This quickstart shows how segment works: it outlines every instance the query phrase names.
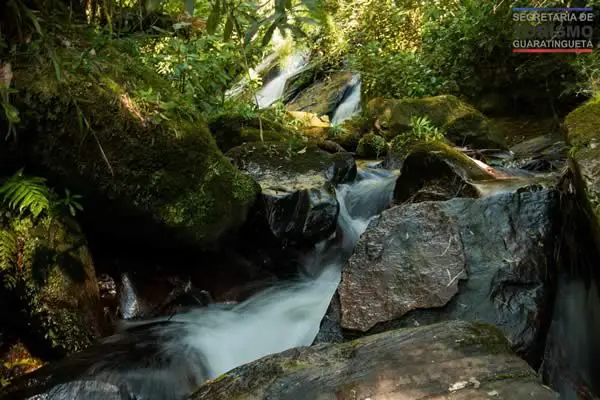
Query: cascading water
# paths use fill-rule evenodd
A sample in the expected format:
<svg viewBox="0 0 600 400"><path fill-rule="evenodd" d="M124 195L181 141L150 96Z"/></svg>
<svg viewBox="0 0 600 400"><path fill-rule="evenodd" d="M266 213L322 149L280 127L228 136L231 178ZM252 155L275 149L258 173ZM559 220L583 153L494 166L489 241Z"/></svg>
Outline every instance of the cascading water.
<svg viewBox="0 0 600 400"><path fill-rule="evenodd" d="M354 75L346 91L346 94L335 111L331 121L332 125L338 125L350 118L357 113L360 112L361 88L361 83L360 76Z"/></svg>
<svg viewBox="0 0 600 400"><path fill-rule="evenodd" d="M148 321L127 323L125 331L103 340L101 344L73 357L52 364L33 373L38 386L19 393L19 398L64 400L76 398L93 399L182 399L205 380L214 378L236 367L270 354L301 346L312 345L341 277L341 268L371 218L389 206L396 177L384 170L359 171L357 182L338 186L337 195L340 206L337 237L317 245L313 253L307 256L298 280L273 286L236 305L224 304L198 308L166 318Z"/></svg>
<svg viewBox="0 0 600 400"><path fill-rule="evenodd" d="M283 95L286 83L288 79L296 74L306 65L307 61L306 56L301 53L295 53L285 62L285 66L282 71L262 88L256 96L259 108L266 108L279 99Z"/></svg>

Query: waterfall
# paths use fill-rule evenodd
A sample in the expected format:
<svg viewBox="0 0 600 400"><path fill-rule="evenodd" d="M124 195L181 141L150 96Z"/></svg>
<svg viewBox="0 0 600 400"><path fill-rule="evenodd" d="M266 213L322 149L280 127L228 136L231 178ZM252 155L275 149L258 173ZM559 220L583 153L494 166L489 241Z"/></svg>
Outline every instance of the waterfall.
<svg viewBox="0 0 600 400"><path fill-rule="evenodd" d="M332 118L332 125L338 125L350 118L357 113L360 112L361 86L360 76L354 75L347 89L344 97L339 105L336 109Z"/></svg>
<svg viewBox="0 0 600 400"><path fill-rule="evenodd" d="M320 328L320 324L340 281L342 265L372 218L387 207L391 199L396 176L384 170L360 171L356 182L337 186L337 198L340 205L337 234L331 239L318 244L312 253L307 254L303 269L296 280L277 284L238 304L215 304L190 310L170 317L130 323L128 328L80 354L52 364L33 373L37 382L45 381L43 387L26 388L26 395L20 394L19 398L64 400L75 398L167 400L184 398L205 380L214 378L234 368L257 359L295 347L312 345Z"/></svg>
<svg viewBox="0 0 600 400"><path fill-rule="evenodd" d="M295 53L284 63L285 65L282 71L262 88L257 95L258 104L261 109L269 106L276 101L283 95L286 83L288 79L296 74L306 65L307 61L306 56L301 53Z"/></svg>

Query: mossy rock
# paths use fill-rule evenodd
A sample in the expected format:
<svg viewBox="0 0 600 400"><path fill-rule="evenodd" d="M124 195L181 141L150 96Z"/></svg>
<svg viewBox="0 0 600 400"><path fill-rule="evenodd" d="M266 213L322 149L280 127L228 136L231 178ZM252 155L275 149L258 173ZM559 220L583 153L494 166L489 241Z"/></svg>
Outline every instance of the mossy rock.
<svg viewBox="0 0 600 400"><path fill-rule="evenodd" d="M494 127L487 118L473 107L450 95L428 97L415 99L411 98L398 100L377 98L370 101L367 107L367 113L373 125L382 132L386 139L391 140L396 136L411 129L410 122L412 117L427 117L433 125L445 132L446 138L458 145L468 145L478 148L486 148L503 149L505 146L503 137Z"/></svg>
<svg viewBox="0 0 600 400"><path fill-rule="evenodd" d="M39 217L15 216L13 212L0 209L0 229L12 237L16 244L9 257L0 259L0 270L4 271L4 288L15 305L15 310L4 312L4 318L8 318L10 327L16 335L20 336L27 346L39 356L46 358L60 356L80 351L106 332L106 328L97 285L94 266L85 239L76 223L68 217Z"/></svg>
<svg viewBox="0 0 600 400"><path fill-rule="evenodd" d="M596 99L576 109L567 116L564 123L567 133L567 139L570 149L571 166L574 170L579 194L585 205L584 209L591 224L599 249L600 247L600 99Z"/></svg>
<svg viewBox="0 0 600 400"><path fill-rule="evenodd" d="M84 47L77 47L78 40L72 40L73 47L56 49L56 60L60 61L61 81L57 80L52 60L43 57L19 60L14 69L16 88L20 93L18 106L24 122L22 139L31 165L53 180L85 196L86 217L91 225L103 233L125 241L152 242L161 246L194 246L207 249L244 222L249 207L257 197L258 187L250 178L239 171L223 156L190 99L183 97L151 68L145 66L118 40L90 55Z"/></svg>
<svg viewBox="0 0 600 400"><path fill-rule="evenodd" d="M286 108L290 111L301 111L310 112L319 115L326 115L331 118L335 109L342 99L345 91L352 78L352 73L348 72L339 72L331 75L323 80L312 85L299 94L294 100L287 104Z"/></svg>
<svg viewBox="0 0 600 400"><path fill-rule="evenodd" d="M319 345L292 349L265 357L234 369L216 379L204 383L190 398L196 400L209 398L228 399L270 399L293 400L318 399L361 399L374 398L407 399L421 398L482 399L490 398L507 399L553 399L557 395L542 384L531 367L511 352L503 335L496 327L457 321L403 329L367 336L357 340L333 345Z"/></svg>
<svg viewBox="0 0 600 400"><path fill-rule="evenodd" d="M394 195L394 200L399 204L407 201L416 202L428 200L447 200L454 197L478 197L479 194L474 184L478 182L494 180L495 176L480 166L473 160L457 149L443 142L416 143L407 157L403 160L401 174L396 183Z"/></svg>
<svg viewBox="0 0 600 400"><path fill-rule="evenodd" d="M267 109L259 119L257 115L248 116L239 114L234 112L228 112L222 113L212 118L208 123L210 130L213 135L220 150L225 152L232 148L247 142L256 142L261 141L261 136L260 129L262 124L262 138L265 141L285 141L297 135L298 133L278 122L274 121L275 117Z"/></svg>
<svg viewBox="0 0 600 400"><path fill-rule="evenodd" d="M387 149L387 143L385 139L381 136L374 134L367 134L359 140L356 153L359 157L368 158L377 158L386 153Z"/></svg>

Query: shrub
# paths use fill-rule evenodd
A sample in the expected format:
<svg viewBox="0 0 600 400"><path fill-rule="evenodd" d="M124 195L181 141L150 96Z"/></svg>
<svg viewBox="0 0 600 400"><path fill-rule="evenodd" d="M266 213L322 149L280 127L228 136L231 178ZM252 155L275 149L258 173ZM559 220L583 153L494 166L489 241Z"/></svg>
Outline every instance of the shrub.
<svg viewBox="0 0 600 400"><path fill-rule="evenodd" d="M387 149L387 144L386 140L382 137L378 135L374 134L367 134L361 138L358 144L357 151L358 156L367 158L372 157L378 157L383 154L384 154Z"/></svg>
<svg viewBox="0 0 600 400"><path fill-rule="evenodd" d="M429 143L444 140L444 133L433 125L431 121L426 117L419 117L413 116L410 120L410 124L411 130L397 136L390 142L391 150L395 156L400 156L408 154L415 145L422 143Z"/></svg>

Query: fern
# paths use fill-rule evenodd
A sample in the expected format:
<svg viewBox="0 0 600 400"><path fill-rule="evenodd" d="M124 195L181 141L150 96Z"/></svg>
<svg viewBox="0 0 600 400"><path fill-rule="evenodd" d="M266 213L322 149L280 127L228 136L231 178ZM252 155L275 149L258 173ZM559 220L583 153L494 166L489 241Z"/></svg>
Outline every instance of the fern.
<svg viewBox="0 0 600 400"><path fill-rule="evenodd" d="M0 230L0 270L4 271L13 266L15 261L16 247L16 237L13 233L4 230Z"/></svg>
<svg viewBox="0 0 600 400"><path fill-rule="evenodd" d="M19 170L16 174L6 180L0 187L0 199L11 208L20 212L29 211L35 217L39 216L44 211L48 212L51 206L50 195L50 191L46 185L46 179L39 177L31 177L23 175L23 171Z"/></svg>

